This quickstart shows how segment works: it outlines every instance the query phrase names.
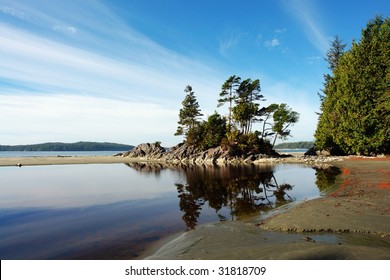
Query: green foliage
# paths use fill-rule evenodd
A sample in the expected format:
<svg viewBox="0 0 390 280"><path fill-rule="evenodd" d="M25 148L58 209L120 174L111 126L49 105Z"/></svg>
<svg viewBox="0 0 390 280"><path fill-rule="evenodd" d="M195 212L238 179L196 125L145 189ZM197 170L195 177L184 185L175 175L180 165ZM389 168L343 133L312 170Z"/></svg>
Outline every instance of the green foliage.
<svg viewBox="0 0 390 280"><path fill-rule="evenodd" d="M210 148L218 147L220 145L223 138L226 137L227 129L226 118L222 117L216 112L213 115L209 116L207 121L201 123L193 127L188 131L187 138L187 143L191 145L196 145L202 150L206 150Z"/></svg>
<svg viewBox="0 0 390 280"><path fill-rule="evenodd" d="M224 143L224 148L230 150L231 155L239 156L245 154L251 153L256 154L272 154L272 146L269 141L261 138L260 136L260 132L256 131L245 134L237 130L234 130L228 134L228 138Z"/></svg>
<svg viewBox="0 0 390 280"><path fill-rule="evenodd" d="M389 68L390 62L390 22L389 18L384 19L377 17L368 23L366 28L362 32L362 37L359 43L353 42L351 49L342 55L333 69L332 75L326 80L324 92L325 96L322 102L322 110L315 135L317 148L321 149L338 148L348 154L365 154L388 153L390 140L390 121L389 117L390 103L390 91L389 84L390 72Z"/></svg>
<svg viewBox="0 0 390 280"><path fill-rule="evenodd" d="M199 124L198 117L203 116L200 112L199 105L196 98L191 86L188 85L184 90L187 94L182 103L183 107L179 112L179 119L178 123L179 125L175 134L176 135L186 135L189 130Z"/></svg>
<svg viewBox="0 0 390 280"><path fill-rule="evenodd" d="M203 123L204 128L204 132L203 136L202 147L204 149L206 149L219 146L222 140L226 135L227 131L227 127L226 118L222 117L216 112L213 115L209 116L207 122Z"/></svg>
<svg viewBox="0 0 390 280"><path fill-rule="evenodd" d="M236 106L232 110L233 114L233 118L239 125L243 133L246 134L250 132L252 128L253 123L259 120L257 117L259 117L261 111L257 102L263 100L263 95L260 94L261 91L260 86L260 80L257 79L253 81L251 79L247 79L242 81L237 90L238 97L236 101Z"/></svg>
<svg viewBox="0 0 390 280"><path fill-rule="evenodd" d="M200 147L203 140L204 128L205 127L201 124L197 124L199 125L194 126L189 129L188 130L186 136L186 142L190 145L194 145L198 147Z"/></svg>
<svg viewBox="0 0 390 280"><path fill-rule="evenodd" d="M331 48L327 51L325 60L328 62L328 67L332 72L336 67L340 59L344 53L344 50L346 46L347 45L342 43L344 42L336 35L334 39L334 40L331 41Z"/></svg>
<svg viewBox="0 0 390 280"><path fill-rule="evenodd" d="M269 120L276 110L278 109L279 105L274 103L267 107L263 107L260 114L262 117L261 121L263 122L261 138L264 139L269 136L271 136L275 134L276 133L272 132L272 123L269 122Z"/></svg>
<svg viewBox="0 0 390 280"><path fill-rule="evenodd" d="M218 108L226 103L230 104L229 105L228 126L229 130L231 128L232 120L232 114L233 102L237 100L238 96L237 95L237 90L240 84L241 78L237 76L233 75L232 76L228 78L222 86L220 94L219 93L220 98L218 101Z"/></svg>
<svg viewBox="0 0 390 280"><path fill-rule="evenodd" d="M232 75L225 82L222 86L218 101L218 107L228 103L229 112L227 119L216 112L212 115L208 117L207 121L199 121L198 117L202 115L191 87L188 85L186 89L187 95L182 103L183 107L179 113L179 126L175 135L185 135L185 140L188 144L193 145L200 150L204 150L215 147L220 146L234 154L241 155L247 153L261 153L272 154L272 146L268 138L271 136L287 137L291 131L286 129L298 120L298 113L294 112L284 104L272 104L267 107L260 107L260 102L265 100L261 94L260 81L259 79L254 80L248 79L241 81L240 77ZM261 132L253 131L253 125L258 122L263 122Z"/></svg>
<svg viewBox="0 0 390 280"><path fill-rule="evenodd" d="M281 139L287 139L288 136L290 136L291 131L288 129L290 125L292 125L299 121L299 113L295 112L284 103L281 103L276 109L273 114L273 118L274 122L272 129L275 133L273 145L274 147L277 137Z"/></svg>

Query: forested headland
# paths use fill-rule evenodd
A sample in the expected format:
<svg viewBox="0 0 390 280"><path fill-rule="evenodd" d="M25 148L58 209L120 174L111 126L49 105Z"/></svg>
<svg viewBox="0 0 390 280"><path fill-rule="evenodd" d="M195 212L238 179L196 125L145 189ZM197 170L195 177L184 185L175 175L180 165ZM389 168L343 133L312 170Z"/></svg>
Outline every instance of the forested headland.
<svg viewBox="0 0 390 280"><path fill-rule="evenodd" d="M68 143L54 142L45 143L28 145L0 145L0 151L125 151L130 150L134 148L134 146L114 143L100 142L84 142Z"/></svg>
<svg viewBox="0 0 390 280"><path fill-rule="evenodd" d="M389 154L390 144L390 25L390 19L378 16L368 22L367 26L361 31L361 37L359 41L353 41L349 50L345 50L346 44L336 35L326 56L330 73L324 75L324 87L320 95L321 105L318 124L315 134L315 145L318 150L327 150L334 154L360 154L364 155Z"/></svg>

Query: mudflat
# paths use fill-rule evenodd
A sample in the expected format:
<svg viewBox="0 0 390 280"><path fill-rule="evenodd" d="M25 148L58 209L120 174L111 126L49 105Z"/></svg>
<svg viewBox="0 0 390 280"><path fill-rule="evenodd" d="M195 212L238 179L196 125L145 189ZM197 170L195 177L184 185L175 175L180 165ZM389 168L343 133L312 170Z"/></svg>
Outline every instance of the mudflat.
<svg viewBox="0 0 390 280"><path fill-rule="evenodd" d="M276 214L265 219L259 217L258 221L245 222L224 222L205 225L184 234L160 247L157 251L147 257L149 259L368 259L390 259L390 157L374 158L349 157L333 163L341 169L341 173L337 178L338 189L326 197L304 202L286 211L280 211Z"/></svg>

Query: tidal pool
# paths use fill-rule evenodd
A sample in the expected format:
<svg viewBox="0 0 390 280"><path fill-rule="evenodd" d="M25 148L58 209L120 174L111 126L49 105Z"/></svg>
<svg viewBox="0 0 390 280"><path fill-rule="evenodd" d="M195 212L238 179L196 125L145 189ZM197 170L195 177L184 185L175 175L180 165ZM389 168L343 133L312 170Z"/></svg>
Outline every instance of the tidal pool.
<svg viewBox="0 0 390 280"><path fill-rule="evenodd" d="M0 167L0 259L128 259L135 258L149 246L162 238L175 233L191 230L203 223L234 220L239 221L261 215L280 206L290 203L318 197L333 185L335 175L339 173L338 169L320 170L301 165L287 164L269 166L249 165L225 166L165 166L158 164L133 164L53 165L49 166L7 167Z"/></svg>

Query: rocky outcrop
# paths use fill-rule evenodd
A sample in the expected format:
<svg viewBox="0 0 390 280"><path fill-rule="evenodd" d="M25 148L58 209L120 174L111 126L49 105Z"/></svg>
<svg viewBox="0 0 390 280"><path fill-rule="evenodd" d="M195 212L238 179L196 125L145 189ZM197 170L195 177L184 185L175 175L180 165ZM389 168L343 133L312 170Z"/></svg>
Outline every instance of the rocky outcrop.
<svg viewBox="0 0 390 280"><path fill-rule="evenodd" d="M200 150L193 146L185 143L181 143L169 149L164 149L158 142L153 144L149 143L141 144L136 147L132 150L127 152L122 155L124 157L132 158L136 161L147 161L159 163L170 164L229 164L252 163L266 164L289 163L299 163L317 167L320 168L328 168L331 162L342 160L340 157L327 156L323 156L316 154L317 156L300 155L298 156L281 156L275 152L271 155L263 154L257 154L252 152L236 155L233 150L227 150L220 147L212 148L205 151ZM310 154L314 155L314 151Z"/></svg>
<svg viewBox="0 0 390 280"><path fill-rule="evenodd" d="M344 156L346 155L340 148L336 147L331 147L326 149L320 150L318 150L314 147L313 147L306 151L304 155L307 156Z"/></svg>
<svg viewBox="0 0 390 280"><path fill-rule="evenodd" d="M147 143L139 145L132 150L121 155L125 157L135 158L141 160L151 160L172 163L183 163L206 164L229 163L240 163L253 162L260 159L269 158L270 156L263 154L246 153L239 155L233 155L231 151L225 150L221 147L212 148L205 151L199 150L195 146L182 143L175 146L168 150L163 148L157 143L154 144ZM279 155L275 153L273 156Z"/></svg>
<svg viewBox="0 0 390 280"><path fill-rule="evenodd" d="M146 143L138 145L138 146L122 155L124 157L137 158L144 159L148 160L159 159L166 153L166 151L163 147L159 146L161 145L157 142L152 144L150 143Z"/></svg>
<svg viewBox="0 0 390 280"><path fill-rule="evenodd" d="M315 147L313 147L309 149L304 153L304 156L317 156L317 151Z"/></svg>

